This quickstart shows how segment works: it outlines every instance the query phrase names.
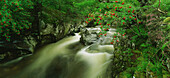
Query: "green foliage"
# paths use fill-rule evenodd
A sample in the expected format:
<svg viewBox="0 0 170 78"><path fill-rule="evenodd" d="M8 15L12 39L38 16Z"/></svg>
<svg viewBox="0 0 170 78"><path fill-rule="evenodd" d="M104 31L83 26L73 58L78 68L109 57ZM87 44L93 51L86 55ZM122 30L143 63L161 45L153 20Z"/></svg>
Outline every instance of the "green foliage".
<svg viewBox="0 0 170 78"><path fill-rule="evenodd" d="M30 15L28 11L26 10L32 8L32 2L28 0L27 1L23 1L19 0L21 1L11 0L1 0L0 3L0 35L1 35L0 39L7 39L5 40L10 41L10 39L13 34L17 34L20 35L22 31L30 28L31 24L29 20L30 20Z"/></svg>
<svg viewBox="0 0 170 78"><path fill-rule="evenodd" d="M106 33L109 29L110 27L115 26L117 34L114 35L111 44L113 44L115 49L114 52L115 53L119 55L115 57L117 58L121 58L122 57L127 58L121 62L129 62L125 64L118 62L120 63L118 63L114 65L120 64L119 68L123 69L128 68L130 68L126 70L133 70L132 74L134 71L142 72L146 72L148 71L161 78L163 75L162 70L167 71L168 73L167 64L165 62L169 56L169 37L170 33L168 32L170 29L168 25L161 26L161 22L160 15L165 16L166 15L161 15L156 8L158 7L147 6L141 7L138 6L134 7L135 5L137 3L131 3L134 4L134 5L130 5L130 2L127 4L124 2L115 1L114 3L100 3L100 7L96 8L95 12L89 14L87 19L86 20L87 25L90 21L94 21L94 24L101 25L101 32L99 32L99 37L108 35ZM128 78L129 76L130 78L131 74L127 74ZM115 72L119 72L121 71L117 71Z"/></svg>
<svg viewBox="0 0 170 78"><path fill-rule="evenodd" d="M170 22L170 17L166 18L163 22L165 24L169 24Z"/></svg>
<svg viewBox="0 0 170 78"><path fill-rule="evenodd" d="M82 0L78 2L73 2L74 6L78 9L76 10L80 10L76 12L81 13L78 15L84 16L88 14L88 13L93 11L93 7L94 8L100 3L98 1L94 0Z"/></svg>
<svg viewBox="0 0 170 78"><path fill-rule="evenodd" d="M62 24L64 22L70 22L70 18L71 19L72 19L71 21L79 21L80 19L81 18L85 16L83 15L87 15L88 11L89 13L91 8L92 9L95 5L96 4L98 4L94 1L96 0L63 0L65 1L61 0L53 0L43 1L44 0L38 2L42 4L42 11L40 15L40 19L44 20L46 24L47 23L51 23L54 24L52 23Z"/></svg>
<svg viewBox="0 0 170 78"><path fill-rule="evenodd" d="M95 1L96 0L63 0L65 1L61 0L23 0L1 0L0 3L0 33L1 35L0 39L10 41L11 37L12 39L14 35L18 34L18 36L24 35L24 32L29 29L31 28L32 22L34 26L32 27L34 31L39 31L39 27L36 25L39 25L37 21L43 20L45 23L49 23L53 24L57 23L58 24L62 24L65 22L69 22L71 18L72 20L70 21L78 21L88 12L90 12L89 8L90 9L97 4ZM37 34L37 32L35 33L31 33L33 34Z"/></svg>
<svg viewBox="0 0 170 78"><path fill-rule="evenodd" d="M168 0L161 0L160 5L160 7L159 7L162 11L169 12L170 10L170 1ZM153 4L154 7L158 7L159 5L159 0L155 0L157 1Z"/></svg>

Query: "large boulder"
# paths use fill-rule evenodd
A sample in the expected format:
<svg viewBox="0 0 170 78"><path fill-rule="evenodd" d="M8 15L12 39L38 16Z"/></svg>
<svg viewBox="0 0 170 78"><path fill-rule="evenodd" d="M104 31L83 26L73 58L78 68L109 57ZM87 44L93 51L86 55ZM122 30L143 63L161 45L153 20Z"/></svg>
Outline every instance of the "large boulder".
<svg viewBox="0 0 170 78"><path fill-rule="evenodd" d="M107 36L103 36L99 37L98 34L100 31L100 26L95 26L97 27L83 28L82 28L80 32L81 32L81 37L80 42L84 44L85 45L89 45L95 43L105 45L111 44L110 43L113 38L112 38L116 30L112 28L109 28L111 29L107 32Z"/></svg>
<svg viewBox="0 0 170 78"><path fill-rule="evenodd" d="M24 39L23 41L16 40L12 42L0 41L0 63L5 63L3 62L9 61L13 59L15 59L24 55L31 54L33 51L36 44L35 45L35 41L31 40L32 39L28 40Z"/></svg>
<svg viewBox="0 0 170 78"><path fill-rule="evenodd" d="M86 45L89 45L94 43L98 41L96 40L98 40L97 33L92 32L86 29L81 29L81 35L80 42L81 42Z"/></svg>

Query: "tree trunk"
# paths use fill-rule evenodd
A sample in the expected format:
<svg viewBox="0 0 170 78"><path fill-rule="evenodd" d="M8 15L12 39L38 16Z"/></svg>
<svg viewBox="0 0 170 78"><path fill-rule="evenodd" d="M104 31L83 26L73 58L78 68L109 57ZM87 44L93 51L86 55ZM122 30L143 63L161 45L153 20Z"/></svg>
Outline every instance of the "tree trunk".
<svg viewBox="0 0 170 78"><path fill-rule="evenodd" d="M40 38L40 25L39 27L40 23L40 16L39 18L40 15L39 14L42 10L42 4L37 2L36 1L36 5L33 6L34 8L31 13L32 15L33 18L34 16L34 20L32 24L32 33L34 33L34 35L33 35L37 42L39 43L41 41Z"/></svg>

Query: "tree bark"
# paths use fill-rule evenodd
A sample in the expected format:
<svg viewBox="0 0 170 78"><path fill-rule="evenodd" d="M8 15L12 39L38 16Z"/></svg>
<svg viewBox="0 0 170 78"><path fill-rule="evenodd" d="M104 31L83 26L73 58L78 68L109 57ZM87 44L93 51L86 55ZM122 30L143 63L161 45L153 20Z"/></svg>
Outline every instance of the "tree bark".
<svg viewBox="0 0 170 78"><path fill-rule="evenodd" d="M34 8L31 12L32 15L30 16L34 17L34 20L32 24L32 33L36 33L37 34L33 35L36 39L37 42L40 42L40 25L39 27L40 23L40 16L39 18L40 15L39 14L42 10L42 4L37 2L36 1L36 5L33 6Z"/></svg>

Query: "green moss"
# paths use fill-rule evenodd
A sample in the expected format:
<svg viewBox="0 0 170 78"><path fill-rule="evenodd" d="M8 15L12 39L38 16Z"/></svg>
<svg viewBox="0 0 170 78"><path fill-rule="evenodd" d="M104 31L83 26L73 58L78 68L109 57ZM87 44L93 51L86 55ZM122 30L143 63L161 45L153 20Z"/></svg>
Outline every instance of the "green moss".
<svg viewBox="0 0 170 78"><path fill-rule="evenodd" d="M163 22L163 24L170 24L170 17L167 17Z"/></svg>

